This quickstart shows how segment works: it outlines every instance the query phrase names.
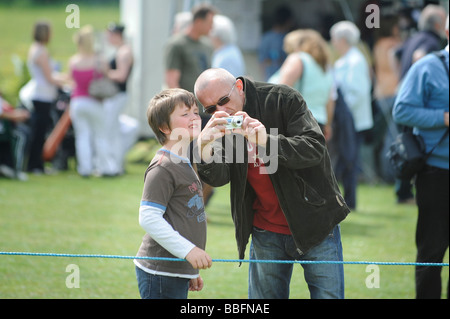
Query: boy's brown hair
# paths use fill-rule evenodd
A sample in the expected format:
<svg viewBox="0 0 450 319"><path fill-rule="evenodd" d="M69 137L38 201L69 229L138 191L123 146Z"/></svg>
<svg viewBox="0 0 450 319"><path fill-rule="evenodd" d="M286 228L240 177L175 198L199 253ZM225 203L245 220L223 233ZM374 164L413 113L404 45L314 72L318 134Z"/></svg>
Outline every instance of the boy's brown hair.
<svg viewBox="0 0 450 319"><path fill-rule="evenodd" d="M149 103L147 110L147 116L148 122L156 137L159 143L163 145L167 142L168 138L161 130L161 128L167 128L171 129L170 124L170 116L177 106L185 105L190 108L196 104L196 98L192 93L183 89L167 89L153 97Z"/></svg>

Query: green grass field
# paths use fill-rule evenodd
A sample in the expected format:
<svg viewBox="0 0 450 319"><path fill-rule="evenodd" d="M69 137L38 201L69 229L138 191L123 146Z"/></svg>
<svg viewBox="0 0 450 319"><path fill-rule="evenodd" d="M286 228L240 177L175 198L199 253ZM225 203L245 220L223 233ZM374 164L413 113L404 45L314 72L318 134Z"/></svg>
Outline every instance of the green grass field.
<svg viewBox="0 0 450 319"><path fill-rule="evenodd" d="M69 170L53 176L30 176L28 183L0 179L0 251L5 251L76 254L97 254L134 256L144 233L138 223L138 207L142 190L145 163L135 163L134 158L141 158L150 147L144 142L137 145L131 152L126 175L117 179L81 178L76 174L73 161ZM0 256L0 298L139 298L132 260L112 259L10 256ZM415 262L414 232L417 212L415 206L400 206L396 204L393 187L361 185L358 190L359 208L348 217L341 225L345 261L370 261ZM414 266L380 266L380 287L371 289L366 286L366 280L371 273L366 265L345 265L346 298L397 299L414 298ZM215 259L237 259L237 252L229 202L229 187L225 186L217 190L207 210L209 218L207 252ZM217 298L238 299L247 297L248 264L226 263L214 263L212 268L201 273L206 285L202 293L190 293L190 298ZM304 281L301 266L296 264L291 286L291 298L309 298L308 290ZM78 265L80 272L80 288L66 288L66 280L71 273L65 271L69 264ZM448 267L442 269L445 285L448 279Z"/></svg>
<svg viewBox="0 0 450 319"><path fill-rule="evenodd" d="M141 143L131 152L127 175L116 179L83 179L76 174L73 162L70 170L53 176L30 176L28 183L0 179L0 251L33 252L79 254L135 255L144 234L138 223L138 210L143 184L143 176L146 166L145 162L135 163L133 159L142 157L149 151L145 143ZM139 298L132 260L10 256L0 256L0 298ZM396 206L393 187L361 185L358 190L359 207L341 225L345 261L382 261L415 262L414 234L417 214L415 206ZM45 18L53 23L54 33L50 48L53 57L65 66L69 56L76 51L71 39L75 30L66 28L64 24L67 14L64 7L71 1L59 1L57 5L39 7L26 5L9 7L2 2L0 6L0 28L2 35L0 46L0 88L12 98L19 80L14 73L11 56L16 53L21 59L25 59L30 42L32 25L38 19ZM377 298L381 299L400 298L414 298L414 268L410 266L380 266L380 287L371 289L366 287L366 279L371 273L366 271L366 265L345 265L346 298ZM207 251L215 259L237 259L237 252L229 202L229 188L226 186L217 190L207 210L209 218ZM190 298L224 298L235 299L247 297L248 264L226 263L215 263L210 270L201 272L206 286L202 292L190 294ZM118 7L80 4L82 25L91 24L98 30L103 30L109 21L117 21L119 17ZM309 298L300 265L296 265L291 286L291 298ZM70 264L78 265L80 272L80 288L66 288L66 279L71 273L65 271ZM448 267L443 269L445 286L449 273ZM151 159L150 152L145 157Z"/></svg>

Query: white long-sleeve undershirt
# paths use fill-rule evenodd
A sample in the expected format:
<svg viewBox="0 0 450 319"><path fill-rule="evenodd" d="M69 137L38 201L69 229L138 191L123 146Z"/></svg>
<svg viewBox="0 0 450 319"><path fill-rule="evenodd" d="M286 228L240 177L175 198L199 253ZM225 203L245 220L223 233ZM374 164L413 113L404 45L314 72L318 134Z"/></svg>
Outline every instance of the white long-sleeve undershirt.
<svg viewBox="0 0 450 319"><path fill-rule="evenodd" d="M141 205L139 212L139 221L140 225L152 238L173 255L179 258L184 259L195 246L195 245L175 231L171 225L163 217L165 211L159 208L145 205Z"/></svg>

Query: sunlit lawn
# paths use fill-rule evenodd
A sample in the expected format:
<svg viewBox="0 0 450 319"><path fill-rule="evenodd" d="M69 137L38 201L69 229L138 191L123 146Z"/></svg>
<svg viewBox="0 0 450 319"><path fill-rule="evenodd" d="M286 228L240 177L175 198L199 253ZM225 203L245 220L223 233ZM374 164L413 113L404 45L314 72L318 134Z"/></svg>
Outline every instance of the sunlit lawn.
<svg viewBox="0 0 450 319"><path fill-rule="evenodd" d="M152 158L145 143L141 143L132 152L126 175L116 179L82 179L76 174L73 161L69 171L52 176L30 176L30 180L26 183L0 179L0 251L43 252L78 254L104 254L134 256L144 233L138 223L138 207L142 190L145 161L137 163L133 160L145 154L146 161ZM139 298L132 260L119 259L6 256L0 256L0 298ZM413 206L400 206L396 204L393 187L361 185L358 190L359 209L352 213L341 225L345 261L372 261L415 262L414 238L417 209ZM2 35L0 46L0 88L8 93L13 92L18 82L10 57L15 53L24 61L31 39L31 29L35 20L45 18L53 23L54 33L50 48L53 57L65 66L68 57L76 51L71 39L75 30L66 28L65 1L61 1L59 6L6 9L0 5L0 28ZM371 289L366 286L366 280L371 273L366 265L345 265L346 298L414 298L414 268L410 266L380 266L380 287ZM207 210L209 217L207 250L214 259L237 259L237 252L229 202L229 186L217 190ZM210 270L201 272L206 284L203 292L191 294L190 298L247 298L248 264L226 263L217 262ZM117 7L81 6L81 24L91 24L101 31L109 21L118 21L120 12ZM308 298L309 294L303 278L301 266L296 264L291 286L291 298ZM72 263L80 268L80 288L66 288L67 268ZM449 272L447 267L443 269L445 288Z"/></svg>
<svg viewBox="0 0 450 319"><path fill-rule="evenodd" d="M138 209L146 164L129 162L125 176L114 179L103 179L99 178L83 179L76 174L72 162L69 171L52 176L30 176L28 183L0 179L0 251L35 252L75 254L97 254L134 256L144 233L138 223ZM139 298L132 260L91 258L31 257L25 256L0 256L0 298ZM341 226L345 261L370 261L415 262L414 232L417 212L414 206L400 206L396 204L392 186L362 186L358 188L359 210L350 214ZM380 266L380 287L371 289L366 286L366 280L371 273L366 265L345 265L346 298L414 298L414 266ZM207 210L209 218L207 251L215 259L237 259L237 252L229 202L229 188L226 186L217 190ZM190 298L247 298L248 264L216 262L210 270L202 271L206 286L202 292L191 294ZM309 298L300 265L296 264L291 287L291 298ZM80 270L80 288L66 288L66 278L71 274L65 271L68 264L76 264ZM139 143L130 155L140 157L148 150L147 143ZM443 269L445 285L448 277L448 267Z"/></svg>

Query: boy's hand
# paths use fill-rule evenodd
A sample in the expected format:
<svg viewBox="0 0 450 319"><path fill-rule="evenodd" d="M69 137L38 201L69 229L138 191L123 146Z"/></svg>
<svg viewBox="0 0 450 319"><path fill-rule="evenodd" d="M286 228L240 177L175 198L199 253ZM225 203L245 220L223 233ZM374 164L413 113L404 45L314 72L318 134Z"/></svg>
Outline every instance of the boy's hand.
<svg viewBox="0 0 450 319"><path fill-rule="evenodd" d="M210 256L203 250L197 247L194 247L188 254L185 259L191 264L194 269L206 269L211 267L212 265L212 260Z"/></svg>
<svg viewBox="0 0 450 319"><path fill-rule="evenodd" d="M199 276L198 278L192 279L190 280L189 285L189 291L196 291L198 292L202 290L204 286L204 284L203 279Z"/></svg>

